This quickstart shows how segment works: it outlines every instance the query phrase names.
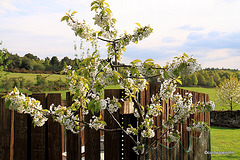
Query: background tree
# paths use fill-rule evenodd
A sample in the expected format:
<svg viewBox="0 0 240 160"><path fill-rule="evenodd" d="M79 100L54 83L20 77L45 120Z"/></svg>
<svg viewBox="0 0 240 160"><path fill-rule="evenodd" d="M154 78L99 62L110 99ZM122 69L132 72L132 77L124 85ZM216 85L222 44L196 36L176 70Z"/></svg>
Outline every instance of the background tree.
<svg viewBox="0 0 240 160"><path fill-rule="evenodd" d="M219 87L216 87L216 103L220 106L228 108L231 110L235 107L240 103L240 83L236 77L231 76L230 79L227 79L222 82Z"/></svg>
<svg viewBox="0 0 240 160"><path fill-rule="evenodd" d="M9 53L7 49L5 48L0 48L0 71L2 71L2 70L7 68L7 64L8 66L10 62L11 64L11 61L7 61L5 64L4 62L8 57L8 53ZM0 42L0 47L2 44L2 42ZM3 74L0 74L0 78L1 76Z"/></svg>
<svg viewBox="0 0 240 160"><path fill-rule="evenodd" d="M33 66L34 66L33 62L34 61L26 57L23 57L22 59L20 68L23 68L27 70L33 70Z"/></svg>
<svg viewBox="0 0 240 160"><path fill-rule="evenodd" d="M198 85L198 80L196 74L192 74L191 77L191 84L195 86Z"/></svg>

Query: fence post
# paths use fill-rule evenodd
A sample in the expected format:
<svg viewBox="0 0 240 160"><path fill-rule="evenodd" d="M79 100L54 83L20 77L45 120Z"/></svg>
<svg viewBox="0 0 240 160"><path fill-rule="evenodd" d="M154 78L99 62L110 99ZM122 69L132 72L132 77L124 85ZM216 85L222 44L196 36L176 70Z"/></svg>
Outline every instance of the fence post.
<svg viewBox="0 0 240 160"><path fill-rule="evenodd" d="M100 160L100 131L96 131L95 129L91 129L88 125L84 130L85 144L85 159L88 160ZM92 113L90 113L84 117L85 121L88 122L89 122L92 117Z"/></svg>
<svg viewBox="0 0 240 160"><path fill-rule="evenodd" d="M0 159L3 160L9 160L10 158L10 150L11 128L11 110L5 108L5 103L3 98L1 97L4 95L0 95Z"/></svg>
<svg viewBox="0 0 240 160"><path fill-rule="evenodd" d="M31 124L32 119L29 119L29 123L30 127L29 127L31 130L28 136L30 137L31 143L31 145L27 147L30 148L31 155L31 159L43 160L47 159L47 150L48 148L46 144L47 140L47 134L46 132L47 122L44 126L40 127L33 127L32 122ZM42 108L45 109L47 108L46 103L46 93L35 93L31 95L31 97L36 99L39 100L42 105Z"/></svg>
<svg viewBox="0 0 240 160"><path fill-rule="evenodd" d="M48 139L47 143L48 147L48 159L51 160L61 160L62 158L62 143L61 130L61 126L59 123L55 122L54 122L52 118L49 118L47 126L48 135ZM47 96L47 104L48 110L51 104L55 104L55 106L63 104L62 103L62 94L60 93L49 93Z"/></svg>
<svg viewBox="0 0 240 160"><path fill-rule="evenodd" d="M30 143L28 137L28 129L29 131L28 119L29 119L27 114L22 114L15 112L14 113L14 154L13 159L24 159L29 160L30 158L30 153L28 153L28 145L30 145ZM28 95L26 94L25 94L26 96Z"/></svg>
<svg viewBox="0 0 240 160"><path fill-rule="evenodd" d="M104 156L105 160L120 160L121 156L121 140L120 142L121 136L121 131L116 131L118 132L105 132L104 135ZM113 97L113 96L117 98L123 98L124 92L123 94L123 89L107 89L105 90L104 91L104 98L110 97L108 98L112 99ZM105 110L104 113L104 119L107 124L107 127L105 128L119 128L119 127L108 112L108 111ZM118 112L113 114L115 117L119 122L121 121L120 116L119 109Z"/></svg>
<svg viewBox="0 0 240 160"><path fill-rule="evenodd" d="M79 133L80 134L75 134L68 130L67 133L67 160L81 160L81 134ZM70 92L67 92L66 95L67 107L71 106L72 102L72 95L71 97Z"/></svg>

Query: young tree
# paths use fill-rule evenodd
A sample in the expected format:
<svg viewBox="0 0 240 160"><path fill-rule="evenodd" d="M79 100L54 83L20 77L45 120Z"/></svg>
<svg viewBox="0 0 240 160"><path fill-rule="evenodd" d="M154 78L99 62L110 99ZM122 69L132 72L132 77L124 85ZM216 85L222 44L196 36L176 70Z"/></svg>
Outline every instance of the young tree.
<svg viewBox="0 0 240 160"><path fill-rule="evenodd" d="M137 23L137 27L132 34L125 33L119 36L115 26L116 19L112 18L112 13L108 4L103 0L96 0L91 3L91 10L96 13L94 19L95 25L99 26L100 30L94 31L85 21L81 22L74 19L75 12L68 12L62 19L71 27L75 34L83 39L92 43L94 47L94 52L81 61L77 70L73 70L71 66L66 66L63 72L67 74L68 83L70 92L73 96L73 103L70 107L56 106L52 105L49 110L42 109L40 104L35 99L23 96L16 88L10 95L6 96L6 106L10 109L14 109L21 113L29 113L33 118L33 123L38 126L42 126L47 121L49 116L55 117L55 120L68 129L75 133L82 131L86 125L95 130L113 131L105 128L106 123L98 113L102 110L106 110L116 122L121 130L128 136L129 136L135 145L133 149L140 157L140 159L144 159L148 149L146 143L148 138L156 137L155 133L156 129L153 118L161 114L162 109L161 102L163 100L171 99L177 103L172 108L174 112L163 125L167 128L166 132L156 139L158 140L167 135L166 141L173 142L177 141L180 137L180 132L174 128L174 125L183 122L188 118L190 114L210 111L215 105L211 102L204 104L192 105L192 94L188 94L185 98L178 94L174 95L177 82L181 83L178 77L192 74L199 69L199 65L195 59L185 54L179 57L175 57L173 61L164 66L157 65L152 59L148 59L143 62L137 59L131 62L130 65L119 64L117 61L121 60L123 52L126 52L126 46L132 42L137 43L147 37L152 33L152 29L149 25L143 27ZM117 112L121 105L120 103L121 99L113 98L101 99L104 87L108 85L115 85L118 84L125 90L125 97L134 102L135 111L134 116L138 122L139 126L135 128L130 123L128 128L125 128L118 122L113 113ZM145 90L148 83L147 81L152 78L156 78L160 84L160 89L156 94L152 96L150 104L144 106L140 104L137 98L139 92ZM105 59L101 59L97 46L98 41L106 42L108 57ZM204 131L208 129L207 124L202 122L196 123L191 126L186 127L188 131ZM81 117L90 113L93 115L89 122L83 121ZM117 69L123 67L128 69L121 75ZM150 145L153 146L157 140Z"/></svg>
<svg viewBox="0 0 240 160"><path fill-rule="evenodd" d="M240 83L236 77L230 76L230 79L227 79L222 82L219 86L220 87L216 87L216 102L219 106L227 108L231 110L239 104L240 104Z"/></svg>

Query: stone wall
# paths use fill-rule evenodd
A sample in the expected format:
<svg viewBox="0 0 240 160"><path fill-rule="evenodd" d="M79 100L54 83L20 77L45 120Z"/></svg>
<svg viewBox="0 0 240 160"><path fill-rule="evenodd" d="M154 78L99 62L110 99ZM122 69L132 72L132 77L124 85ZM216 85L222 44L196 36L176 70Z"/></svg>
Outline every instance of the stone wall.
<svg viewBox="0 0 240 160"><path fill-rule="evenodd" d="M240 128L240 110L236 110L238 111L213 111L210 113L211 123L210 125L213 126L227 127L232 128Z"/></svg>

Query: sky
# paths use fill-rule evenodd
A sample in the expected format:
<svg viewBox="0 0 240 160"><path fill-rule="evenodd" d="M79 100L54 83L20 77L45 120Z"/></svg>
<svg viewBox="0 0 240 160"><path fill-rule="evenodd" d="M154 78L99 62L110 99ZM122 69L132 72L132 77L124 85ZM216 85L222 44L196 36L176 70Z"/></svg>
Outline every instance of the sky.
<svg viewBox="0 0 240 160"><path fill-rule="evenodd" d="M130 44L123 56L123 62L128 63L135 59L145 60L151 58L160 65L164 65L166 61L171 61L175 56L179 56L185 53L196 58L203 68L207 67L240 69L240 0L166 0L107 0L113 13L113 17L117 19L116 26L120 34L126 31L131 34L137 26L136 23L140 23L142 26L149 25L153 28L153 33L147 38L136 44ZM94 12L90 11L90 7L91 1L85 0L0 0L0 41L3 41L3 47L7 48L11 53L23 56L29 52L41 58L56 56L60 59L66 56L74 58L76 54L80 55L81 51L74 51L74 44L80 45L80 38L76 37L71 29L66 23L60 21L67 11L71 10L78 12L75 17L80 21L84 20L93 27L94 23L93 18ZM106 57L106 49L102 43L100 43L100 52L102 57ZM88 43L84 43L85 48L89 47Z"/></svg>

